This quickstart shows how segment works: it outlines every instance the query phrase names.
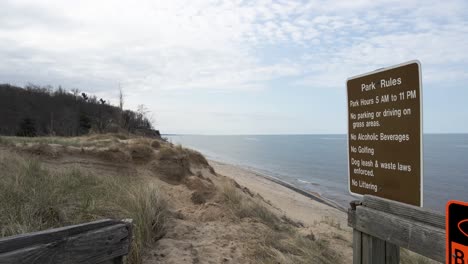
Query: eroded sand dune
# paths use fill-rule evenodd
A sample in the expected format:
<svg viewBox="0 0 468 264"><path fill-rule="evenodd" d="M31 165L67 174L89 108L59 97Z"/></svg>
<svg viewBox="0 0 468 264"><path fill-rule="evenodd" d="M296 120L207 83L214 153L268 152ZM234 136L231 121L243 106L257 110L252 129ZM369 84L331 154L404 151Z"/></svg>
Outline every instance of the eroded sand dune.
<svg viewBox="0 0 468 264"><path fill-rule="evenodd" d="M134 263L320 263L351 263L351 231L346 225L345 213L313 200L241 168L214 162L209 162L197 152L164 142L145 138L131 138L108 135L99 135L92 137L46 140L33 139L25 141L15 138L2 141L0 152L5 160L12 152L24 159L37 159L50 173L71 170L78 170L97 179L126 179L129 183L137 182L150 186L157 186L156 191L167 203L168 212L163 227L157 227L157 233L148 241L133 245L140 253L129 259ZM125 212L133 209L120 210L118 204L113 204L115 210L97 210L92 217L127 216ZM159 216L155 215L146 225L155 232ZM109 191L125 192L125 187L121 186ZM55 225L66 224L58 221ZM143 221L135 221L136 226ZM117 215L114 211L122 212Z"/></svg>

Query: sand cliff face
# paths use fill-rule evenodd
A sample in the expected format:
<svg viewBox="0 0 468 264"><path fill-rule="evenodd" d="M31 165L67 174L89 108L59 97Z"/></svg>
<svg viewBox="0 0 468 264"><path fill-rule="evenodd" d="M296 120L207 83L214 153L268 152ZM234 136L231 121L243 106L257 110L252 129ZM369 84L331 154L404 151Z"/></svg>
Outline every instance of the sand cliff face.
<svg viewBox="0 0 468 264"><path fill-rule="evenodd" d="M344 221L344 214L310 200L296 193L288 192L272 182L256 182L253 174L215 163L210 163L198 152L157 140L116 134L112 135L98 135L74 138L0 138L0 165L13 173L3 175L2 183L5 190L14 185L14 180L9 181L9 175L20 173L24 179L34 178L57 183L54 188L59 203L50 202L46 209L47 213L52 210L55 216L42 223L26 222L20 217L0 218L0 224L11 227L8 232L2 230L3 236L106 217L134 218L136 236L129 262L136 263L350 263L351 237ZM31 159L36 162L41 175L27 174ZM27 201L12 201L11 208L30 208ZM18 186L25 192L34 184ZM24 209L24 213L36 215L39 212ZM45 200L51 190L45 190L43 196ZM73 189L67 184L76 180ZM8 204L4 212L13 214L14 210L8 211ZM77 192L79 185L84 189ZM67 191L59 192L65 186Z"/></svg>

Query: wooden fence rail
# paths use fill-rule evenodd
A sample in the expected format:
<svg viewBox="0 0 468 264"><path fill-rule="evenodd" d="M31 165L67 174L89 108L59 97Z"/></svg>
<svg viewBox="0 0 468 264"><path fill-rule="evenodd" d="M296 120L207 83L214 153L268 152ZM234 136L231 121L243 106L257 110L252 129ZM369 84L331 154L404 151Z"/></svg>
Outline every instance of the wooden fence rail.
<svg viewBox="0 0 468 264"><path fill-rule="evenodd" d="M440 262L445 262L445 220L444 216L435 212L425 209L377 197L365 195L360 201L355 201L351 203L351 208L348 209L348 225L353 228L353 264L394 264L399 263L400 257L400 247L402 247L419 254Z"/></svg>
<svg viewBox="0 0 468 264"><path fill-rule="evenodd" d="M84 263L91 264L100 263L105 264L118 263L122 263L123 256L127 255L130 249L132 234L132 225L131 220L122 220L122 221L106 219L93 222L30 233L13 236L0 239L0 264L56 264L69 264Z"/></svg>

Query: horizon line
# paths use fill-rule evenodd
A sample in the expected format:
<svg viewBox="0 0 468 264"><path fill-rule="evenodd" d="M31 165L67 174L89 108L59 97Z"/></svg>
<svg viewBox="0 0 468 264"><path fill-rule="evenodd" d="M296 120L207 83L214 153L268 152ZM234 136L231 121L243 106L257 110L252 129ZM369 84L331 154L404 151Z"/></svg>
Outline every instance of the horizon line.
<svg viewBox="0 0 468 264"><path fill-rule="evenodd" d="M266 134L254 134L256 133L248 134L240 133L242 134L218 134L190 133L161 133L161 136L291 136L312 135L347 135L347 133L286 133L282 134L278 133ZM423 135L464 135L468 134L468 132L426 132L428 133L423 133Z"/></svg>

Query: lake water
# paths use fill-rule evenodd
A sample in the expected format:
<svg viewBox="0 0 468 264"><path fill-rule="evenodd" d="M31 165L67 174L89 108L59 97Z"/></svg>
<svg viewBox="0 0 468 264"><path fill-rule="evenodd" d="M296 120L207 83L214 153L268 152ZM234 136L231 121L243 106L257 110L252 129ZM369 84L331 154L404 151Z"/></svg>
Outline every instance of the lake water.
<svg viewBox="0 0 468 264"><path fill-rule="evenodd" d="M187 135L168 136L170 141L200 151L210 159L242 166L261 173L281 179L302 188L318 193L322 196L335 201L344 207L348 207L349 201L357 198L350 195L347 190L348 179L347 162L347 146L346 135L259 135L219 136ZM424 136L424 206L438 211L443 212L447 201L453 199L468 201L468 134L430 134Z"/></svg>

